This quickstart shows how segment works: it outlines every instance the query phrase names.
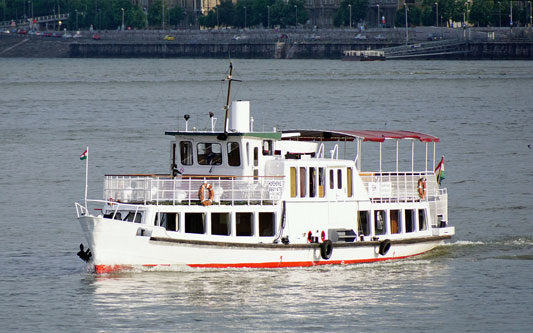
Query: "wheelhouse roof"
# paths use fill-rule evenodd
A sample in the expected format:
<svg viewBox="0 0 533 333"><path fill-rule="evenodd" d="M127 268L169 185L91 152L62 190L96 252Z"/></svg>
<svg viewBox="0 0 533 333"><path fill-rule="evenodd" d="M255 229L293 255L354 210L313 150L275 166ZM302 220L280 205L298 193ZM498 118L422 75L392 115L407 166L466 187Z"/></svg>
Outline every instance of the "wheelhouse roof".
<svg viewBox="0 0 533 333"><path fill-rule="evenodd" d="M166 131L165 135L175 136L179 135L180 136L208 136L215 137L219 138L220 135L224 135L227 137L252 137L264 139L272 139L277 140L281 139L281 132L248 132L244 133L238 132L229 132L224 134L223 132L218 132L196 131Z"/></svg>
<svg viewBox="0 0 533 333"><path fill-rule="evenodd" d="M299 133L299 135L284 138L289 140L316 141L352 141L355 139L361 139L362 141L379 142L383 142L388 139L411 139L423 142L439 142L439 138L427 134L415 132L398 130L396 131L368 130L353 131L345 130L284 130L282 134L294 134Z"/></svg>

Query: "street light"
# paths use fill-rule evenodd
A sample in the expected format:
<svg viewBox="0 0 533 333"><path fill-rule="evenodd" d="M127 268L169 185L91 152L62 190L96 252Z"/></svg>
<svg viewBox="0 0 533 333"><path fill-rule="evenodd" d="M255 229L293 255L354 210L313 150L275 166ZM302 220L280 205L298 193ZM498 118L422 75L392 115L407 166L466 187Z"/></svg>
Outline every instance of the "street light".
<svg viewBox="0 0 533 333"><path fill-rule="evenodd" d="M75 9L76 15L76 30L78 30L78 11L79 10Z"/></svg>
<svg viewBox="0 0 533 333"><path fill-rule="evenodd" d="M247 9L245 5L244 7L244 28L246 31L247 21Z"/></svg>
<svg viewBox="0 0 533 333"><path fill-rule="evenodd" d="M498 1L499 9L499 26L501 29L501 3L502 2Z"/></svg>
<svg viewBox="0 0 533 333"><path fill-rule="evenodd" d="M162 12L162 30L164 30L164 10L165 12L164 0L161 0Z"/></svg>
<svg viewBox="0 0 533 333"><path fill-rule="evenodd" d="M348 4L349 10L349 27L351 30L352 26L352 5L350 4Z"/></svg>
<svg viewBox="0 0 533 333"><path fill-rule="evenodd" d="M380 24L380 6L381 5L377 4L377 25L379 28Z"/></svg>
<svg viewBox="0 0 533 333"><path fill-rule="evenodd" d="M409 41L408 28L408 18L407 14L408 12L408 8L407 3L404 2L405 16L405 25L406 39L406 43L407 45Z"/></svg>
<svg viewBox="0 0 533 333"><path fill-rule="evenodd" d="M267 6L267 29L271 28L270 27L270 6Z"/></svg>
<svg viewBox="0 0 533 333"><path fill-rule="evenodd" d="M436 24L437 28L439 26L438 19L439 15L438 17L438 2L435 2L436 10Z"/></svg>
<svg viewBox="0 0 533 333"><path fill-rule="evenodd" d="M122 12L122 21L121 30L124 31L124 8L121 8Z"/></svg>
<svg viewBox="0 0 533 333"><path fill-rule="evenodd" d="M296 14L295 15L295 28L297 28L297 21L298 17L297 12L297 5L294 5Z"/></svg>
<svg viewBox="0 0 533 333"><path fill-rule="evenodd" d="M530 13L529 17L530 21L530 26L533 26L533 20L532 7L532 3L533 2L529 1L528 2L530 9Z"/></svg>
<svg viewBox="0 0 533 333"><path fill-rule="evenodd" d="M509 14L510 20L510 24L509 22L511 29L513 25L512 10L512 1L510 1L510 16Z"/></svg>

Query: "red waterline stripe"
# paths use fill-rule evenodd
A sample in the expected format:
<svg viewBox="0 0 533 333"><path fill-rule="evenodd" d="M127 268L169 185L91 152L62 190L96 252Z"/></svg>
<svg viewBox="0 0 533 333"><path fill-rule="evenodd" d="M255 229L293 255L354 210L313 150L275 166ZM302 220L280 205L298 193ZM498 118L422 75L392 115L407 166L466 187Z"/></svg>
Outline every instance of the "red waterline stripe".
<svg viewBox="0 0 533 333"><path fill-rule="evenodd" d="M277 262L255 263L237 263L215 264L188 264L187 266L194 268L276 268L299 267L307 267L323 265L355 264L377 262L391 260L403 259L423 254L428 251L406 256L396 257L364 259L348 260L315 261L287 262ZM95 265L95 273L100 274L116 273L123 271L131 270L134 267L130 265ZM172 266L169 264L144 264L143 267L153 267L162 266L167 267Z"/></svg>

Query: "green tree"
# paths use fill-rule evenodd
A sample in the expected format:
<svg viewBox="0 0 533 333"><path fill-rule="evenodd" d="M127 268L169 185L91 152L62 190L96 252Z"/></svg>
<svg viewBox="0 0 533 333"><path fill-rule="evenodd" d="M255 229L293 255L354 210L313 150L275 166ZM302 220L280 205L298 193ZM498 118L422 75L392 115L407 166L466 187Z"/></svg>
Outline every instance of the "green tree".
<svg viewBox="0 0 533 333"><path fill-rule="evenodd" d="M408 6L407 17L408 25L411 26L419 26L421 21L422 13L421 9L419 7L413 6ZM395 24L396 26L405 27L405 8L404 8L397 10L395 17Z"/></svg>
<svg viewBox="0 0 533 333"><path fill-rule="evenodd" d="M360 21L365 19L368 7L368 0L343 0L340 4L339 8L336 12L334 16L334 26L350 26L350 4L352 13L351 17L352 21L352 27L356 23Z"/></svg>
<svg viewBox="0 0 533 333"><path fill-rule="evenodd" d="M493 24L494 20L493 18L494 6L494 2L489 0L474 0L471 8L469 12L469 22L478 26L485 26Z"/></svg>

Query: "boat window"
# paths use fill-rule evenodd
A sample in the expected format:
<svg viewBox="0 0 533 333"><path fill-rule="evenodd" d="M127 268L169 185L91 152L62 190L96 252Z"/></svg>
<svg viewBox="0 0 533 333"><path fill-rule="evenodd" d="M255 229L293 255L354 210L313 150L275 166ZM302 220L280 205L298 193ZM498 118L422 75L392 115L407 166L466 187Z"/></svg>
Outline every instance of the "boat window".
<svg viewBox="0 0 533 333"><path fill-rule="evenodd" d="M342 189L342 169L338 169L337 172L337 187L338 189Z"/></svg>
<svg viewBox="0 0 533 333"><path fill-rule="evenodd" d="M197 146L198 163L201 165L218 165L222 164L222 160L221 145L218 143L199 143Z"/></svg>
<svg viewBox="0 0 533 333"><path fill-rule="evenodd" d="M419 231L426 230L427 228L426 213L425 209L420 209L419 208L418 213Z"/></svg>
<svg viewBox="0 0 533 333"><path fill-rule="evenodd" d="M273 147L272 149L273 144L272 140L263 140L263 149L262 153L264 156L267 155L273 155Z"/></svg>
<svg viewBox="0 0 533 333"><path fill-rule="evenodd" d="M249 166L250 166L250 144L248 141L246 144L246 165Z"/></svg>
<svg viewBox="0 0 533 333"><path fill-rule="evenodd" d="M300 197L306 197L306 178L307 180L306 173L306 168L304 167L300 167Z"/></svg>
<svg viewBox="0 0 533 333"><path fill-rule="evenodd" d="M205 227L204 223L205 219L205 214L203 213L185 213L185 232L187 233L204 234L205 232Z"/></svg>
<svg viewBox="0 0 533 333"><path fill-rule="evenodd" d="M253 214L251 213L236 213L236 235L239 236L253 236Z"/></svg>
<svg viewBox="0 0 533 333"><path fill-rule="evenodd" d="M175 213L158 213L155 218L154 225L164 227L166 230L171 231L178 231L179 229L179 214Z"/></svg>
<svg viewBox="0 0 533 333"><path fill-rule="evenodd" d="M211 234L214 235L218 235L229 236L231 231L230 226L230 214L228 213L212 213L211 216Z"/></svg>
<svg viewBox="0 0 533 333"><path fill-rule="evenodd" d="M188 141L181 141L180 144L180 152L181 164L184 165L192 165L193 163L193 155L192 142Z"/></svg>
<svg viewBox="0 0 533 333"><path fill-rule="evenodd" d="M258 166L259 153L258 152L258 147L254 147L254 166Z"/></svg>
<svg viewBox="0 0 533 333"><path fill-rule="evenodd" d="M228 142L227 146L228 156L228 164L231 166L239 166L241 165L240 156L240 152L239 143L235 142Z"/></svg>
<svg viewBox="0 0 533 333"><path fill-rule="evenodd" d="M352 178L352 169L353 168L349 167L347 169L347 195L348 197L352 197L353 195Z"/></svg>
<svg viewBox="0 0 533 333"><path fill-rule="evenodd" d="M376 210L374 213L374 219L375 235L381 235L386 234L385 214L385 210Z"/></svg>
<svg viewBox="0 0 533 333"><path fill-rule="evenodd" d="M396 234L401 233L401 227L400 214L400 210L391 210L390 213L390 233L392 234Z"/></svg>
<svg viewBox="0 0 533 333"><path fill-rule="evenodd" d="M312 198L316 197L316 169L315 167L311 167L310 169L309 167L309 197L313 197Z"/></svg>
<svg viewBox="0 0 533 333"><path fill-rule="evenodd" d="M415 231L415 217L414 210L408 209L409 210L405 210L405 232L408 233Z"/></svg>
<svg viewBox="0 0 533 333"><path fill-rule="evenodd" d="M367 211L359 211L358 214L358 224L359 234L364 234L362 235L368 236L370 235L370 233L369 212Z"/></svg>
<svg viewBox="0 0 533 333"><path fill-rule="evenodd" d="M296 171L296 167L291 167L290 170L290 179L291 193L291 197L293 198L297 196L297 185L296 187L297 182L296 178L297 174Z"/></svg>
<svg viewBox="0 0 533 333"><path fill-rule="evenodd" d="M275 228L275 217L274 213L270 212L260 212L259 215L259 236L263 237L274 236Z"/></svg>
<svg viewBox="0 0 533 333"><path fill-rule="evenodd" d="M108 214L104 214L104 218L112 219L114 215L114 218L116 220L122 220L122 216L120 212L116 212L116 215L114 210L111 211L110 210Z"/></svg>
<svg viewBox="0 0 533 333"><path fill-rule="evenodd" d="M330 170L329 175L329 177L330 189L334 189L334 170Z"/></svg>
<svg viewBox="0 0 533 333"><path fill-rule="evenodd" d="M124 219L124 221L134 222L137 223L141 223L142 217L141 213L139 212L138 211L136 215L134 211L133 212L129 212L127 216Z"/></svg>
<svg viewBox="0 0 533 333"><path fill-rule="evenodd" d="M319 169L318 177L319 191L319 197L323 198L325 195L325 171L323 167L322 167L320 168Z"/></svg>

